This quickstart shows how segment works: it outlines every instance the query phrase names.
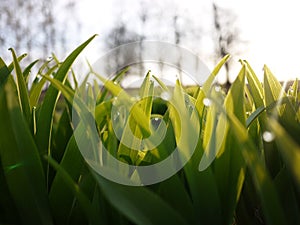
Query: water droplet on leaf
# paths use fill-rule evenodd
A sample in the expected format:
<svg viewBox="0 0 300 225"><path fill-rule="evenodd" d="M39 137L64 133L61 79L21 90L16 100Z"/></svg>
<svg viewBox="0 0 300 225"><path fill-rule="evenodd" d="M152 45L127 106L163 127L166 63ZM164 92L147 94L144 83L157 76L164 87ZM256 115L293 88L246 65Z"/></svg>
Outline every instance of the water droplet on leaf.
<svg viewBox="0 0 300 225"><path fill-rule="evenodd" d="M221 86L220 85L216 85L214 88L216 92L220 92L221 90Z"/></svg>
<svg viewBox="0 0 300 225"><path fill-rule="evenodd" d="M155 130L157 129L162 121L162 119L158 117L155 117L151 118L151 124Z"/></svg>
<svg viewBox="0 0 300 225"><path fill-rule="evenodd" d="M211 104L211 100L208 98L204 98L203 100L203 104L207 107L209 107Z"/></svg>
<svg viewBox="0 0 300 225"><path fill-rule="evenodd" d="M265 142L272 142L274 140L275 136L272 132L268 131L265 131L263 134L263 138Z"/></svg>

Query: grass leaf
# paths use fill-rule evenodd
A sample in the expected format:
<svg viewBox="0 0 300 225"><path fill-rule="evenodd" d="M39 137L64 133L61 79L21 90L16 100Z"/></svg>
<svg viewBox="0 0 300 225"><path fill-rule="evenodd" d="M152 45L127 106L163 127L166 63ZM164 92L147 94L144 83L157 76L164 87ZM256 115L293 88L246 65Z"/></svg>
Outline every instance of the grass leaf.
<svg viewBox="0 0 300 225"><path fill-rule="evenodd" d="M36 142L40 152L43 154L48 153L50 144L51 136L51 132L53 123L52 119L55 108L59 96L59 92L54 86L50 86L47 91L45 95L43 103L41 106L38 117L37 124ZM67 76L69 70L74 61L77 57L82 51L92 40L96 36L94 35L85 42L75 49L66 59L61 65L55 75L55 79L63 83Z"/></svg>
<svg viewBox="0 0 300 225"><path fill-rule="evenodd" d="M17 80L17 87L19 102L22 111L28 123L29 124L30 124L31 116L31 110L29 102L29 97L27 89L25 80L20 66L16 55L13 49L10 49L12 53L13 57L14 66L16 74Z"/></svg>
<svg viewBox="0 0 300 225"><path fill-rule="evenodd" d="M40 158L30 130L18 103L18 99L16 95L17 88L12 77L9 77L5 87L0 89L0 124L0 136L5 138L0 138L0 156L5 173L6 180L11 194L13 198L22 222L25 224L52 224L52 220L48 203L45 179Z"/></svg>

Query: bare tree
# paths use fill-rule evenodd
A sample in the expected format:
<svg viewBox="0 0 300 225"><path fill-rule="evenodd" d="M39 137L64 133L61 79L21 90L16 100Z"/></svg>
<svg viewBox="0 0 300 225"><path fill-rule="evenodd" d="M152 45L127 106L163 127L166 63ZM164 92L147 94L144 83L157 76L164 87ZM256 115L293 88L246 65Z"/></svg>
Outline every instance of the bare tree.
<svg viewBox="0 0 300 225"><path fill-rule="evenodd" d="M191 15L187 9L182 9L172 2L165 3L142 0L138 0L140 7L136 10L139 12L125 10L121 11L119 8L117 26L113 27L109 33L106 46L110 49L118 45L134 41L142 41L147 39L165 41L184 46L190 48L197 54L210 59L209 55L204 53L208 48L204 50L200 43L202 38L209 36L210 39L214 40L215 46L213 60L217 61L224 56L229 53L236 56L243 42L240 37L240 31L236 22L237 17L232 10L224 9L213 3L212 17L213 21L213 33L205 31L206 27L202 22L207 23L208 16L204 17L201 12L202 8L193 9ZM183 75L181 71L183 59L181 55L178 55L177 60L174 65L179 76ZM224 65L225 67L228 85L230 85L229 80L229 73L231 66L230 61ZM159 64L162 72L164 65ZM168 10L164 9L168 6ZM118 55L122 58L124 56Z"/></svg>
<svg viewBox="0 0 300 225"><path fill-rule="evenodd" d="M68 37L69 24L63 24L57 20L59 16L55 14L55 7L58 3L58 0L26 0L28 1L20 0L2 0L0 6L0 46L1 56L5 58L8 53L7 48L12 47L19 53L29 53L28 61L33 54L36 57L45 57L50 55L52 51L59 50L64 53L67 44L62 41ZM74 10L75 0L69 0L63 7L64 13L67 14L72 15L72 21L76 23L79 28L79 23L73 11ZM59 29L63 26L63 29ZM69 21L64 22L69 23Z"/></svg>
<svg viewBox="0 0 300 225"><path fill-rule="evenodd" d="M213 17L214 27L215 47L216 59L217 61L221 58L228 54L238 54L237 47L240 47L244 42L240 37L240 33L239 29L236 24L237 16L230 10L221 8L214 3L213 4ZM230 66L230 60L225 64L226 76L226 86L229 87L230 85L229 76Z"/></svg>
<svg viewBox="0 0 300 225"><path fill-rule="evenodd" d="M201 29L195 29L192 25L191 20L185 13L180 11L177 6L169 3L167 12L160 4L162 3L138 0L139 8L137 12L132 12L130 16L134 17L134 20L125 21L121 18L129 18L128 14L125 10L118 13L118 21L115 26L108 33L106 40L106 50L111 49L117 46L131 42L138 41L141 43L145 40L154 40L167 41L176 44L181 44L184 37L191 34L200 33ZM130 62L130 55L127 51L125 56L120 53L115 61L118 64L126 59L123 57L129 57ZM178 61L175 65L180 76L181 76L181 59L178 55ZM140 54L140 59L142 59L143 45L141 44L138 50ZM157 63L161 71L164 69L164 65L161 63ZM145 72L142 64L140 64L140 70ZM199 35L193 35L199 37ZM132 51L138 51L136 49Z"/></svg>

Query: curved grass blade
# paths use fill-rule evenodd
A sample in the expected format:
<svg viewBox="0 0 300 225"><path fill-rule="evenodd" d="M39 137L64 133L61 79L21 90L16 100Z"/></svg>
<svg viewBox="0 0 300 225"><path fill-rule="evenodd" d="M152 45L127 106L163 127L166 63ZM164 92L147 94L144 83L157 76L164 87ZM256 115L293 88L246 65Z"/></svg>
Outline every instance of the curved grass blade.
<svg viewBox="0 0 300 225"><path fill-rule="evenodd" d="M26 85L28 85L28 81L29 75L33 66L40 60L36 60L31 63L24 69L23 74Z"/></svg>
<svg viewBox="0 0 300 225"><path fill-rule="evenodd" d="M209 91L212 86L213 82L214 82L215 78L224 64L227 62L230 57L230 55L225 55L220 61L211 73L207 80L206 81L203 86L200 90L198 95L196 99L196 104L195 104L197 109L200 114L200 118L201 117L204 107L203 100L205 97L205 96L209 94Z"/></svg>
<svg viewBox="0 0 300 225"><path fill-rule="evenodd" d="M19 101L21 109L28 123L29 124L30 124L31 116L31 110L29 102L29 97L28 92L23 74L16 55L14 50L11 48L9 49L11 50L13 57L14 67L16 72L17 82L17 88Z"/></svg>
<svg viewBox="0 0 300 225"><path fill-rule="evenodd" d="M59 96L59 92L54 86L50 86L47 91L42 105L41 106L38 117L37 124L36 142L40 152L43 154L49 151L49 147L51 138L51 132L53 123L52 119L55 108ZM61 65L55 75L55 79L63 83L67 76L69 70L74 61L77 57L82 51L92 40L96 36L94 35L85 42L75 49L66 59Z"/></svg>
<svg viewBox="0 0 300 225"><path fill-rule="evenodd" d="M43 78L40 80L35 80L35 81L31 88L29 96L30 103L31 107L37 106L38 105L38 101L43 90L43 88L46 82L46 80L47 79ZM57 64L52 67L53 68L48 69L48 70L45 75L48 76L49 76L57 69L59 65ZM38 79L37 77L36 79ZM48 65L48 62L47 63Z"/></svg>
<svg viewBox="0 0 300 225"><path fill-rule="evenodd" d="M222 113L225 113L231 124L232 130L233 131L237 141L240 143L242 155L246 163L252 178L255 187L259 195L264 213L268 224L280 225L285 224L285 219L283 214L283 210L280 204L279 198L274 185L264 165L264 163L260 157L252 141L248 136L247 131L243 124L239 120L233 113L229 111L225 111L221 105L219 105L220 110L222 110ZM216 101L215 104L219 104Z"/></svg>
<svg viewBox="0 0 300 225"><path fill-rule="evenodd" d="M132 104L131 98L129 94L118 85L112 81L108 80L101 76L97 74L95 74L104 84L104 85L114 96L118 96L124 105L131 106ZM135 120L139 127L145 137L147 137L151 135L150 123L145 123L146 120L147 122L147 117L144 113L140 107L133 107L130 113L133 119Z"/></svg>
<svg viewBox="0 0 300 225"><path fill-rule="evenodd" d="M246 60L242 60L241 62L246 65L246 77L248 81L250 90L255 104L256 108L263 106L264 106L263 97L263 90L262 85L254 71L250 65Z"/></svg>
<svg viewBox="0 0 300 225"><path fill-rule="evenodd" d="M0 89L4 86L10 74L10 70L9 69L6 65L4 61L3 61L1 57L0 58Z"/></svg>
<svg viewBox="0 0 300 225"><path fill-rule="evenodd" d="M118 73L112 80L114 82L119 83L126 73L129 71L130 67L127 67L125 68ZM107 96L108 92L108 89L106 88L101 95L98 101L99 102L100 102L104 101ZM93 74L96 74L93 70L91 66L89 65L91 70Z"/></svg>
<svg viewBox="0 0 300 225"><path fill-rule="evenodd" d="M264 112L266 108L263 106L258 107L247 119L246 122L246 127L248 128L254 120L260 116L262 112Z"/></svg>
<svg viewBox="0 0 300 225"><path fill-rule="evenodd" d="M246 127L249 127L254 120L261 117L263 112L265 111L269 111L276 107L280 105L287 104L289 103L289 99L287 96L273 102L269 105L265 107L263 106L259 107L247 118L246 123ZM262 123L266 124L266 118L265 116Z"/></svg>
<svg viewBox="0 0 300 225"><path fill-rule="evenodd" d="M279 146L279 150L285 162L285 165L289 168L292 173L297 184L299 193L300 193L300 146L295 143L294 141L285 130L276 120L272 119L271 120L269 126L271 127L272 131L275 135L276 137L275 141Z"/></svg>
<svg viewBox="0 0 300 225"><path fill-rule="evenodd" d="M23 54L18 57L17 58L18 63L19 62L28 55L26 54L27 53ZM12 70L13 72L14 66L14 62L13 62L9 64L8 68L11 74Z"/></svg>
<svg viewBox="0 0 300 225"><path fill-rule="evenodd" d="M139 127L136 121L132 120L131 114L129 114L122 136L120 141L121 143L118 150L118 155L121 156L129 157L130 163L137 165L142 161L145 156L142 151L137 151L138 148L140 150L143 137L145 137ZM150 119L152 106L152 97L154 93L154 85L150 78L150 73L148 73L145 78L140 89L140 95L141 99L138 106L142 111L145 116L144 124L150 123ZM132 108L132 112L137 107L137 103ZM131 133L133 135L127 135ZM126 142L126 145L122 144ZM149 146L144 146L147 148Z"/></svg>
<svg viewBox="0 0 300 225"><path fill-rule="evenodd" d="M286 95L286 94L281 84L280 83L272 73L269 68L265 65L264 68L264 88L265 100L265 104L268 105L282 97L285 97Z"/></svg>

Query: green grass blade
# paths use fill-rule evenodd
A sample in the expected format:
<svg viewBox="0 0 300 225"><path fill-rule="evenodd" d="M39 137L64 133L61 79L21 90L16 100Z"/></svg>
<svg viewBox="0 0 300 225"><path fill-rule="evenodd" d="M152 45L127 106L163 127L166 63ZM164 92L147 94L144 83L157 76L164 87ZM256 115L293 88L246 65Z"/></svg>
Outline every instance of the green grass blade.
<svg viewBox="0 0 300 225"><path fill-rule="evenodd" d="M118 85L114 82L110 80L108 80L101 76L97 74L95 74L104 84L104 85L114 96L118 96L120 102L121 100L123 104L129 106L127 107L132 106L132 103L130 95ZM146 136L146 137L151 135L150 123L145 123L146 120L147 122L147 117L144 113L140 107L133 107L130 113L132 117L138 125L144 136Z"/></svg>
<svg viewBox="0 0 300 225"><path fill-rule="evenodd" d="M224 150L224 144L228 131L229 126L227 122L226 117L218 112L218 110L214 104L213 104L208 107L207 112L205 119L205 125L203 131L203 146L205 150L199 165L199 171L203 171L209 166L210 166L212 162L216 157L218 155L222 154ZM209 98L212 98L220 102L220 104L223 104L223 96L217 92L213 89L211 94L209 94Z"/></svg>
<svg viewBox="0 0 300 225"><path fill-rule="evenodd" d="M67 145L73 133L73 131L71 121L71 117L70 113L71 109L69 108L67 103L65 103L66 106L57 124L57 126L53 135L53 138L51 146L53 151L53 155L52 156L56 161L60 162L65 151Z"/></svg>
<svg viewBox="0 0 300 225"><path fill-rule="evenodd" d="M38 62L40 61L38 60L36 60L31 63L24 69L23 74L26 85L28 85L29 77L32 67Z"/></svg>
<svg viewBox="0 0 300 225"><path fill-rule="evenodd" d="M283 88L280 83L272 73L269 68L265 65L264 68L264 90L265 100L265 104L268 105L282 97L285 97L286 95L286 94Z"/></svg>
<svg viewBox="0 0 300 225"><path fill-rule="evenodd" d="M55 219L58 224L67 224L68 220L68 216L70 213L74 199L74 192L69 192L70 185L64 181L65 177L64 173L67 173L69 178L74 182L77 182L83 168L84 162L82 157L77 147L75 139L73 135L67 146L62 160L59 166L65 170L63 172L58 170L54 179L52 183L49 195L49 199L50 203L53 213Z"/></svg>
<svg viewBox="0 0 300 225"><path fill-rule="evenodd" d="M246 77L248 81L250 90L255 104L256 108L263 106L264 106L263 97L263 90L262 85L254 71L250 65L245 59L244 61L243 59L242 64L246 64Z"/></svg>
<svg viewBox="0 0 300 225"><path fill-rule="evenodd" d="M67 171L59 164L53 159L49 156L44 156L44 157L50 164L57 171L61 177L61 182L64 182L65 184L76 198L80 204L81 208L85 214L87 219L93 221L97 217L94 209L92 206L91 202L85 194L79 187L77 183L75 183L73 179L70 175L70 171ZM56 206L60 209L66 210L61 206L59 205ZM62 221L60 219L62 218L55 218L59 220L56 221L58 222ZM60 197L64 198L64 195L60 196ZM60 194L66 194L66 192L62 193ZM70 215L68 214L66 215L61 215L64 216ZM59 212L60 215L63 212Z"/></svg>
<svg viewBox="0 0 300 225"><path fill-rule="evenodd" d="M226 138L224 150L219 153L218 158L214 161L215 174L219 190L223 212L223 219L225 224L231 224L234 213L243 185L245 173L245 162L240 149L241 145L237 142L231 127L227 127L231 124L220 116L218 123L223 120L225 125L217 127L218 139ZM223 109L232 114L239 120L241 124L245 125L245 94L244 90L245 82L246 67L243 66L236 79L231 86L225 99ZM218 109L218 105L215 105L216 109L220 114L220 109Z"/></svg>
<svg viewBox="0 0 300 225"><path fill-rule="evenodd" d="M267 119L266 115L263 115L263 112L266 111L270 111L276 107L281 105L283 104L287 104L289 101L288 97L284 97L276 101L272 102L271 104L265 107L263 106L258 107L247 119L246 122L246 127L249 127L253 121L257 118L259 118L264 127L266 125ZM261 120L261 117L265 117L263 118ZM265 130L264 128L263 130Z"/></svg>
<svg viewBox="0 0 300 225"><path fill-rule="evenodd" d="M11 74L12 70L13 72L14 66L14 60L13 62L9 64L8 68ZM19 62L27 56L26 52L25 54L23 54L18 57L17 58L18 63Z"/></svg>
<svg viewBox="0 0 300 225"><path fill-rule="evenodd" d="M289 90L289 94L294 97L296 101L300 101L297 99L298 95L298 88L299 82L298 78L296 78Z"/></svg>
<svg viewBox="0 0 300 225"><path fill-rule="evenodd" d="M48 203L45 179L39 154L28 126L21 111L16 94L16 87L13 78L10 77L4 88L0 89L0 124L0 136L5 138L0 138L0 156L5 172L6 180L11 194L14 200L23 224L52 224L52 220Z"/></svg>
<svg viewBox="0 0 300 225"><path fill-rule="evenodd" d="M36 142L40 152L44 154L48 151L50 143L51 137L51 132L53 123L52 119L55 108L59 96L59 92L54 86L50 86L47 91L40 109L38 117L37 124ZM94 35L85 42L75 49L66 59L61 65L55 75L55 79L63 83L67 76L70 68L74 61L77 57L82 51L92 40L96 36Z"/></svg>
<svg viewBox="0 0 300 225"><path fill-rule="evenodd" d="M246 123L246 127L249 127L254 120L260 116L263 111L264 113L265 108L266 107L262 106L258 108L247 118Z"/></svg>
<svg viewBox="0 0 300 225"><path fill-rule="evenodd" d="M231 128L235 135L237 140L240 144L243 157L246 163L250 173L253 180L254 185L259 195L264 213L266 219L268 224L279 224L277 225L285 224L284 220L283 210L280 204L279 198L273 183L264 165L264 163L261 159L258 152L253 143L249 138L245 126L229 111L225 112L222 106L219 106L223 113L225 113L231 124Z"/></svg>
<svg viewBox="0 0 300 225"><path fill-rule="evenodd" d="M115 77L113 77L112 81L117 83L119 84L122 79L129 70L131 68L127 67L125 68L118 73ZM109 89L107 89L107 86L102 93L99 99L99 102L101 102L105 100L107 96ZM92 72L94 74L97 76L98 76L97 73L95 73L90 65L89 65ZM102 82L104 82L103 79Z"/></svg>
<svg viewBox="0 0 300 225"><path fill-rule="evenodd" d="M209 91L217 75L221 69L222 67L227 61L230 57L230 55L225 55L220 61L211 73L201 89L196 99L196 104L195 104L197 109L200 114L200 117L204 107L203 102L204 97L209 94Z"/></svg>
<svg viewBox="0 0 300 225"><path fill-rule="evenodd" d="M10 193L8 185L6 180L5 173L8 170L4 170L4 169L1 162L1 156L0 159L0 200L1 198L0 205L0 224L21 224L20 217L17 213L17 209L13 198L11 193ZM1 146L0 148L0 153L1 151Z"/></svg>
<svg viewBox="0 0 300 225"><path fill-rule="evenodd" d="M37 106L38 104L39 99L44 87L47 80L44 78L40 79L40 81L37 77L33 84L30 91L29 98L31 107ZM48 76L54 72L58 67L58 65L54 65L52 68L48 69L48 70L45 75Z"/></svg>
<svg viewBox="0 0 300 225"><path fill-rule="evenodd" d="M222 213L221 202L219 193L215 177L213 172L212 167L208 167L205 171L199 171L198 168L199 164L203 151L202 147L198 146L195 154L189 162L185 165L184 169L187 181L188 189L190 192L196 219L198 217L199 224L222 224Z"/></svg>
<svg viewBox="0 0 300 225"><path fill-rule="evenodd" d="M157 77L153 75L152 76L156 81L162 88L164 91L168 92L169 90L167 86Z"/></svg>
<svg viewBox="0 0 300 225"><path fill-rule="evenodd" d="M9 68L7 67L5 63L0 56L0 89L4 86L10 74Z"/></svg>
<svg viewBox="0 0 300 225"><path fill-rule="evenodd" d="M129 114L123 133L121 140L120 139L121 144L119 145L118 154L120 157L125 156L129 156L130 163L137 165L142 161L145 156L142 151L137 150L143 147L141 147L143 137L146 138L143 134L138 125L131 115ZM141 99L138 104L133 105L132 111L139 107L142 111L145 116L144 124L150 123L150 119L152 106L152 97L154 93L154 86L153 81L150 81L150 73L148 73L145 78L142 84L140 91L140 95ZM145 146L145 150L149 148L149 146Z"/></svg>
<svg viewBox="0 0 300 225"><path fill-rule="evenodd" d="M114 183L107 180L103 178L98 175L94 174L94 176L99 186L105 195L109 202L125 216L129 219L135 224L140 225L166 224L183 225L188 223L181 217L179 213L172 208L162 199L156 194L144 187L134 187L126 186Z"/></svg>
<svg viewBox="0 0 300 225"><path fill-rule="evenodd" d="M289 168L292 173L297 184L299 193L300 193L300 146L295 143L294 141L285 130L276 120L272 119L269 124L273 133L275 134L276 140L275 138L276 144L277 142L279 146L279 150L285 162L285 165Z"/></svg>
<svg viewBox="0 0 300 225"><path fill-rule="evenodd" d="M69 224L75 225L76 224L80 225L89 223L90 224L105 224L102 218L102 214L101 216L99 211L104 209L97 210L92 203L95 191L96 186L96 182L93 176L89 171L88 168L85 167L78 181L78 185L79 187L89 200L91 202L93 209L94 214L94 218L86 218L84 212L80 203L77 199L73 202L73 207L71 213L69 217Z"/></svg>
<svg viewBox="0 0 300 225"><path fill-rule="evenodd" d="M76 77L75 71L72 69L71 68L71 73L72 77L75 87L76 90L78 87L78 81Z"/></svg>
<svg viewBox="0 0 300 225"><path fill-rule="evenodd" d="M71 104L73 103L73 99L75 92L74 94L74 90L73 90L69 87L65 85L61 82L46 75L43 75L43 78L46 78L44 79L50 81L53 86L54 87L61 92L68 102Z"/></svg>
<svg viewBox="0 0 300 225"><path fill-rule="evenodd" d="M174 175L169 179L159 184L159 188L157 192L162 199L163 199L176 210L177 210L179 214L189 222L189 224L195 224L197 220L193 206L193 204L190 198L190 196L187 190L184 185L185 185L183 181L181 180L180 179L179 175ZM201 220L202 222L202 217Z"/></svg>
<svg viewBox="0 0 300 225"><path fill-rule="evenodd" d="M230 55L227 55L225 56L221 59L213 70L208 78L204 84L202 88L202 92L206 95L207 95L211 87L213 82L215 79L215 78L221 69L223 65L227 62L230 57Z"/></svg>
<svg viewBox="0 0 300 225"><path fill-rule="evenodd" d="M299 195L297 198L297 188L295 184L293 181L289 168L283 167L276 177L274 181L276 188L280 194L280 198L282 205L283 209L287 219L286 224L300 224L300 208Z"/></svg>
<svg viewBox="0 0 300 225"><path fill-rule="evenodd" d="M12 53L13 57L14 66L16 74L17 80L17 88L19 101L21 108L22 111L28 123L29 124L30 124L31 116L31 110L29 102L29 97L28 92L23 74L16 55L14 50L12 49L10 49Z"/></svg>

